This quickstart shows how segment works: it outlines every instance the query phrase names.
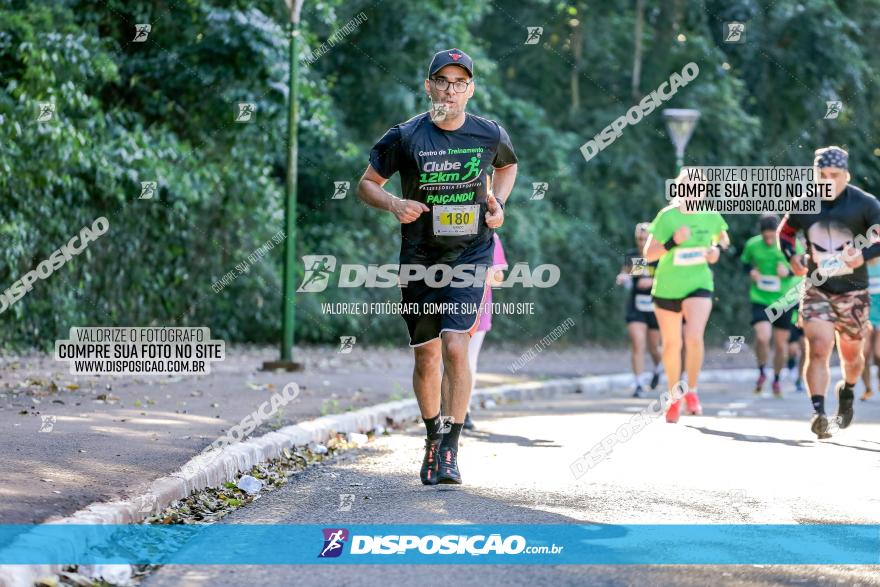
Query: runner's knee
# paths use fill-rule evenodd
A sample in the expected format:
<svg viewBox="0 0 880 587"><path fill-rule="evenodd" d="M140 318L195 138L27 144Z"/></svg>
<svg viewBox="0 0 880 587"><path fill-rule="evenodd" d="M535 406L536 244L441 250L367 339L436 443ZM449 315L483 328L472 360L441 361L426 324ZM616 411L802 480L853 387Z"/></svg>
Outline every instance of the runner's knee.
<svg viewBox="0 0 880 587"><path fill-rule="evenodd" d="M684 343L686 347L703 346L703 337L704 333L702 329L692 328L691 329L685 328L684 337Z"/></svg>
<svg viewBox="0 0 880 587"><path fill-rule="evenodd" d="M663 340L662 347L664 352L675 353L677 354L681 352L683 344L681 338L676 338L671 340Z"/></svg>
<svg viewBox="0 0 880 587"><path fill-rule="evenodd" d="M832 349L833 343L832 339L818 338L810 341L809 344L809 355L811 359L826 359L830 354Z"/></svg>
<svg viewBox="0 0 880 587"><path fill-rule="evenodd" d="M441 355L439 347L435 347L430 350L426 349L416 349L415 356L415 369L417 375L422 376L428 374L434 373L440 369L441 361Z"/></svg>
<svg viewBox="0 0 880 587"><path fill-rule="evenodd" d="M446 360L453 362L468 361L468 355L469 337L463 333L456 333L448 332L443 334L443 353Z"/></svg>
<svg viewBox="0 0 880 587"><path fill-rule="evenodd" d="M642 352L645 348L645 343L641 338L637 337L633 337L631 340L631 347L634 352Z"/></svg>
<svg viewBox="0 0 880 587"><path fill-rule="evenodd" d="M840 352L841 358L845 363L856 364L863 360L862 347L862 340L855 340L847 342L841 336Z"/></svg>

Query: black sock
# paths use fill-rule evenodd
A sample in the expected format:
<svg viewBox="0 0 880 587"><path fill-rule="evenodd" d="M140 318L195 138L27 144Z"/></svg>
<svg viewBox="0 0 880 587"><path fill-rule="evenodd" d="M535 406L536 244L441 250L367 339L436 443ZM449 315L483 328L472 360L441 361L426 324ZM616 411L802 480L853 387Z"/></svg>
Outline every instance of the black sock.
<svg viewBox="0 0 880 587"><path fill-rule="evenodd" d="M441 448L447 447L458 451L458 443L463 424L461 423L453 423L450 432L445 434L441 442Z"/></svg>
<svg viewBox="0 0 880 587"><path fill-rule="evenodd" d="M760 376L764 376L765 372L765 366L766 365L762 364L758 366L758 368Z"/></svg>
<svg viewBox="0 0 880 587"><path fill-rule="evenodd" d="M441 437L442 435L437 432L440 422L440 418L441 416L439 412L436 417L430 418L423 418L425 425L428 439L436 439Z"/></svg>
<svg viewBox="0 0 880 587"><path fill-rule="evenodd" d="M779 383L780 378L780 374L779 372L775 372L774 375L774 383Z"/></svg>
<svg viewBox="0 0 880 587"><path fill-rule="evenodd" d="M825 400L824 396L820 395L811 395L811 400L814 410L818 414L825 414L824 404Z"/></svg>
<svg viewBox="0 0 880 587"><path fill-rule="evenodd" d="M795 365L795 361L796 362L794 357L789 357L787 361L787 368L790 370L794 369Z"/></svg>
<svg viewBox="0 0 880 587"><path fill-rule="evenodd" d="M854 384L846 383L846 381L844 385L841 389L839 396L840 400L854 400Z"/></svg>

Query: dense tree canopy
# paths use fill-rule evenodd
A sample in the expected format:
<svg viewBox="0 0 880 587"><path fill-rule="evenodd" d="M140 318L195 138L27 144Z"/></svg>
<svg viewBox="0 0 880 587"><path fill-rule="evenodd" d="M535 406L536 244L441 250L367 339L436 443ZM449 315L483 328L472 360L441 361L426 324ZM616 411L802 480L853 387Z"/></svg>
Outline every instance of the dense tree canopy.
<svg viewBox="0 0 880 587"><path fill-rule="evenodd" d="M687 153L687 163L737 165L806 165L816 147L835 143L850 149L854 183L874 192L879 181L880 105L875 96L880 0L723 1L655 0L477 2L440 2L304 0L303 25L297 254L332 254L345 263L394 263L400 239L394 218L362 206L352 191L366 164L369 148L387 128L426 109L422 83L430 55L454 45L475 57L477 90L470 109L504 124L520 158L520 173L501 232L509 262L558 263L563 276L556 288L500 290L495 300L535 302L535 315L495 321L502 338L532 342L570 316L577 323L570 340L605 340L622 337L622 293L613 283L638 221L650 220L664 203L663 182L675 173L674 155L658 109L587 163L578 148L688 62L698 63L700 74L663 107L698 108L702 114ZM112 228L0 315L4 346L46 344L76 325L209 325L217 336L236 341L277 341L281 298L281 247L220 289L214 285L282 228L286 145L288 14L284 0L226 1L65 0L51 3L0 1L0 292L102 215ZM329 317L321 314L321 301L398 301L397 290L332 289L297 296L298 341L330 341L349 333L370 344L405 339L399 317ZM709 331L715 340L747 330L747 286L731 253L716 266L717 301ZM755 231L755 216L728 216L735 247ZM367 18L312 61L308 57L360 12ZM723 24L731 19L747 23L744 43L724 43ZM235 122L237 103L257 104L253 123ZM837 119L824 119L827 100L842 100L844 109ZM349 181L353 189L345 199L331 199L336 181ZM544 200L530 200L533 182L549 183ZM141 200L141 182L157 181L155 197ZM37 121L42 102L55 104L51 121ZM543 27L539 42L526 45L527 27ZM146 41L133 41L139 23L152 25Z"/></svg>

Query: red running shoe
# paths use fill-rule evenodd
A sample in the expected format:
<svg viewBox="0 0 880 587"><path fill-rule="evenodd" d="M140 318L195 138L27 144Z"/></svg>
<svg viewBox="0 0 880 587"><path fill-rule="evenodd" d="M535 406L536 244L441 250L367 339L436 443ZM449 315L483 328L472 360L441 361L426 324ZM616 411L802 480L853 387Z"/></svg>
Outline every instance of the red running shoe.
<svg viewBox="0 0 880 587"><path fill-rule="evenodd" d="M692 415L702 415L702 408L700 403L699 398L696 392L687 392L684 397L686 406L686 413Z"/></svg>
<svg viewBox="0 0 880 587"><path fill-rule="evenodd" d="M666 419L667 423L677 423L679 419L680 413L681 401L680 399L671 403L668 408L666 414Z"/></svg>
<svg viewBox="0 0 880 587"><path fill-rule="evenodd" d="M772 385L772 389L773 395L776 398L781 399L783 396L780 382L778 381L774 381Z"/></svg>
<svg viewBox="0 0 880 587"><path fill-rule="evenodd" d="M758 395L762 393L764 383L765 383L767 378L765 374L760 374L755 384L754 393Z"/></svg>

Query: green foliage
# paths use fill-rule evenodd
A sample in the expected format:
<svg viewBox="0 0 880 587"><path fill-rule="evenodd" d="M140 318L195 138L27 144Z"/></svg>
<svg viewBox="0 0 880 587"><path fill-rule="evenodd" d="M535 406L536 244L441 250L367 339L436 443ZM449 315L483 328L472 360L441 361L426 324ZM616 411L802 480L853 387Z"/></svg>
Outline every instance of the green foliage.
<svg viewBox="0 0 880 587"><path fill-rule="evenodd" d="M624 292L612 285L638 221L650 220L663 205L662 182L674 174L674 157L658 110L587 163L578 148L690 60L699 64L700 75L664 106L697 108L703 113L687 152L688 163L804 165L818 146L837 143L850 149L854 183L872 191L880 178L877 162L880 105L871 100L878 63L879 0L804 0L797 2L664 0L645 2L640 82L633 92L635 3L533 0L515 3L439 2L304 1L302 59L362 11L368 20L300 72L298 254L334 254L341 263L395 263L400 231L392 216L362 206L353 193L371 146L388 127L425 110L422 82L431 53L455 45L471 53L477 63L477 89L470 111L498 120L507 128L520 158L519 175L501 232L509 262L556 263L562 268L561 284L552 289L498 289L495 301L534 301L535 315L494 321L501 338L532 343L570 316L576 322L566 341L620 339ZM281 246L217 292L211 287L283 227L288 77L287 15L284 0L183 0L74 0L39 4L0 0L0 290L5 289L100 216L108 218L110 230L0 315L1 347L47 345L78 325L206 325L227 341L277 341L281 300ZM325 316L319 304L329 301L397 301L398 290L331 289L297 296L297 341L335 342L342 333L366 343L401 342L406 335L398 316ZM731 254L716 267L718 301L709 330L717 341L747 325L746 285ZM753 216L729 216L735 247L755 231ZM723 22L747 22L747 43L723 43ZM256 102L256 122L241 125L233 120L236 102ZM823 120L826 99L845 102L839 119ZM54 121L36 123L39 102L55 103ZM132 43L137 22L153 24L147 42ZM154 199L139 200L142 180L159 182ZM335 180L351 182L347 199L331 200ZM525 46L526 26L543 26L541 42ZM533 181L550 184L544 201L530 201ZM388 188L400 193L396 177Z"/></svg>

